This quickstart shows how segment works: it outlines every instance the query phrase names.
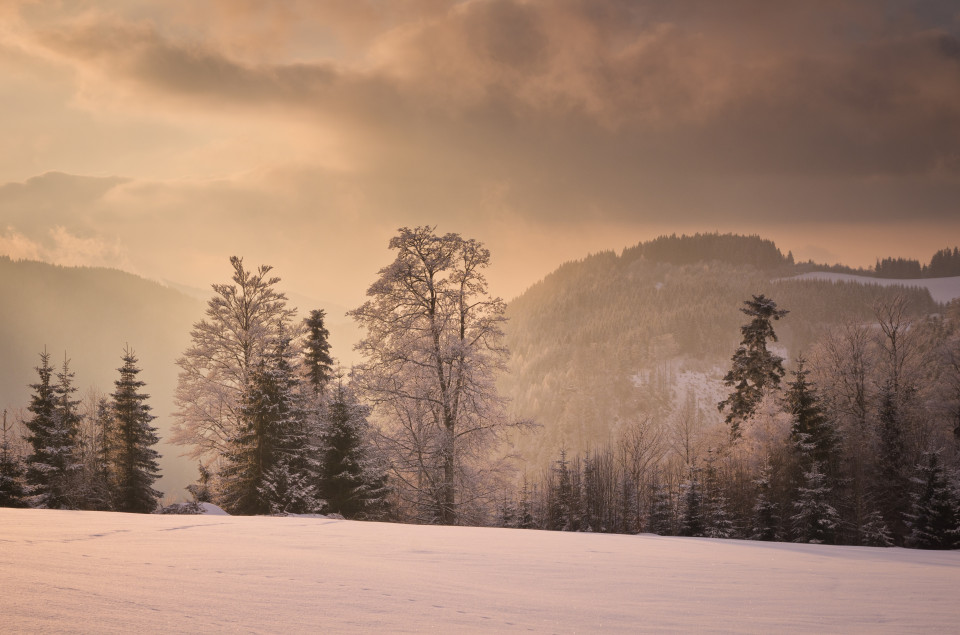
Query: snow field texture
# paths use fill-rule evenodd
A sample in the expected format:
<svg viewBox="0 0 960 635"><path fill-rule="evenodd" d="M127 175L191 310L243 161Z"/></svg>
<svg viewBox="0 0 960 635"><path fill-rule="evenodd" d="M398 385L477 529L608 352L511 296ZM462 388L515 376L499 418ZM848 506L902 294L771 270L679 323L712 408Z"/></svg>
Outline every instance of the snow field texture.
<svg viewBox="0 0 960 635"><path fill-rule="evenodd" d="M0 632L122 633L223 632L271 633L318 632L615 632L892 633L955 632L960 618L960 553L669 537L584 534L489 528L443 527L360 522L312 517L260 517L141 515L97 512L0 509L0 567L5 583L0 599Z"/></svg>

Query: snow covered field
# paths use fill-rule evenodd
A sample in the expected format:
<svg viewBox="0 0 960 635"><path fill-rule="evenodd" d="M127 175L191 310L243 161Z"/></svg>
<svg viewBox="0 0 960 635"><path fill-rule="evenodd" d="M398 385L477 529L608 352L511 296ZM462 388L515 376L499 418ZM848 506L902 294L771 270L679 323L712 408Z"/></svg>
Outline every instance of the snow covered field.
<svg viewBox="0 0 960 635"><path fill-rule="evenodd" d="M795 279L814 279L849 282L856 282L862 284L875 284L883 286L897 285L927 288L935 302L945 303L960 296L960 277L913 279L892 279L827 272L809 272L795 277Z"/></svg>
<svg viewBox="0 0 960 635"><path fill-rule="evenodd" d="M955 632L960 618L960 553L780 544L664 537L577 534L503 529L411 526L298 517L142 516L112 513L0 509L0 632L38 632L423 632L645 632Z"/></svg>

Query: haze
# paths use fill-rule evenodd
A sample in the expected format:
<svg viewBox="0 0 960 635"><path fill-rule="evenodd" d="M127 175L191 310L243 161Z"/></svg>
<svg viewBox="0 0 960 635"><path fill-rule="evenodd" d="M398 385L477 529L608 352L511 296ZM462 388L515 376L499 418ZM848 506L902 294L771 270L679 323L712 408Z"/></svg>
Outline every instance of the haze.
<svg viewBox="0 0 960 635"><path fill-rule="evenodd" d="M102 265L198 287L229 279L228 256L240 254L251 264L272 263L290 291L352 307L359 303L379 268L392 259L385 245L399 226L429 224L484 241L493 253L492 292L510 299L562 262L601 249L618 249L663 233L705 231L760 233L801 259L869 266L885 255L928 259L937 249L955 244L960 231L960 11L954 1L673 2L625 0L348 0L280 2L153 0L52 3L6 0L0 11L0 254L72 265Z"/></svg>

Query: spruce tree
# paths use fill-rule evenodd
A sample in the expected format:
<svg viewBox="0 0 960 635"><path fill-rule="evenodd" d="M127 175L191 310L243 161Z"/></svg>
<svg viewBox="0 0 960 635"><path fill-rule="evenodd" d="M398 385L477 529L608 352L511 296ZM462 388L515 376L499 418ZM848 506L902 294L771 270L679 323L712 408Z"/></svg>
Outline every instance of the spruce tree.
<svg viewBox="0 0 960 635"><path fill-rule="evenodd" d="M23 480L25 471L19 456L15 453L11 438L11 428L7 420L7 412L5 409L2 414L2 436L0 436L0 507L27 507L27 493Z"/></svg>
<svg viewBox="0 0 960 635"><path fill-rule="evenodd" d="M684 486L685 491L684 500L684 514L681 521L680 535L691 537L704 536L705 526L704 520L703 497L700 481L699 469L691 466L689 479Z"/></svg>
<svg viewBox="0 0 960 635"><path fill-rule="evenodd" d="M878 459L879 475L877 486L877 496L886 525L892 533L897 544L901 544L907 533L904 516L909 510L909 479L906 467L906 452L902 418L895 390L892 383L888 382L881 391L878 421L879 426L880 450Z"/></svg>
<svg viewBox="0 0 960 635"><path fill-rule="evenodd" d="M342 377L338 382L327 411L327 418L321 432L320 447L322 456L318 485L320 497L325 501L327 511L340 514L346 518L376 518L385 510L387 483L385 472L378 466L367 442L369 427L368 420L369 408L359 402L351 388L343 383Z"/></svg>
<svg viewBox="0 0 960 635"><path fill-rule="evenodd" d="M771 469L768 462L762 467L759 477L755 482L757 486L757 494L753 511L753 529L750 536L751 540L768 541L777 541L781 539L780 532L780 522L779 507L772 497Z"/></svg>
<svg viewBox="0 0 960 635"><path fill-rule="evenodd" d="M791 518L796 542L819 544L828 544L833 543L840 521L837 511L827 502L832 488L825 484L826 479L818 463L814 462L808 471L804 472L804 483L798 490L798 496L793 504L796 512Z"/></svg>
<svg viewBox="0 0 960 635"><path fill-rule="evenodd" d="M320 309L311 311L310 316L304 320L307 330L304 357L308 380L316 393L321 394L332 376L332 370L333 360L330 354L329 332L324 323L325 319L325 310Z"/></svg>
<svg viewBox="0 0 960 635"><path fill-rule="evenodd" d="M277 513L306 513L315 509L315 494L308 478L312 463L307 444L306 417L299 391L297 371L293 364L289 338L282 336L274 343L272 352L260 359L250 374L241 399L240 422L236 433L228 439L228 448L225 454L225 464L220 473L221 491L218 501L229 513L245 515Z"/></svg>
<svg viewBox="0 0 960 635"><path fill-rule="evenodd" d="M198 462L198 478L196 483L188 485L186 489L193 499L193 503L197 504L202 503L212 503L214 494L212 490L211 483L213 475L209 468Z"/></svg>
<svg viewBox="0 0 960 635"><path fill-rule="evenodd" d="M791 438L795 445L802 453L801 462L805 468L810 466L810 461L816 461L830 475L835 474L839 440L835 428L824 412L815 387L808 379L810 371L805 368L806 361L802 356L797 359L796 369L792 373L795 379L788 384L788 389L785 398L785 409L792 415Z"/></svg>
<svg viewBox="0 0 960 635"><path fill-rule="evenodd" d="M533 515L532 506L530 499L530 494L526 478L524 477L520 496L518 504L518 509L517 528L526 529L531 529L536 527L536 522Z"/></svg>
<svg viewBox="0 0 960 635"><path fill-rule="evenodd" d="M783 359L768 350L767 341L778 342L772 323L788 314L787 310L778 309L776 303L762 294L744 303L747 307L739 309L751 318L750 322L741 327L742 341L732 358L732 367L724 377L723 382L735 390L717 406L719 410L729 409L724 421L731 425L731 435L735 440L741 436L740 424L754 414L766 392L777 387L785 373L782 363Z"/></svg>
<svg viewBox="0 0 960 635"><path fill-rule="evenodd" d="M30 490L31 506L56 509L69 509L74 507L72 493L72 482L80 466L76 456L79 419L75 410L77 402L71 399L73 374L69 370L69 362L65 359L61 372L56 375L57 383L53 383L53 369L49 363L49 355L45 350L41 355L41 365L36 368L39 376L39 382L30 386L34 390L28 410L34 415L25 422L28 432L26 439L33 449L27 460L27 480Z"/></svg>
<svg viewBox="0 0 960 635"><path fill-rule="evenodd" d="M715 457L711 451L706 466L703 488L703 536L713 538L732 538L736 531L728 510L727 499L721 486L719 474L715 464Z"/></svg>
<svg viewBox="0 0 960 635"><path fill-rule="evenodd" d="M917 475L913 480L920 487L914 498L909 523L911 531L908 540L908 545L922 549L953 549L960 548L960 501L948 482L939 458L939 452L926 452L925 462L917 466Z"/></svg>
<svg viewBox="0 0 960 635"><path fill-rule="evenodd" d="M132 349L128 347L124 350L122 367L118 369L120 376L115 382L115 390L111 397L115 420L111 444L112 472L114 483L114 509L121 512L148 513L154 511L162 494L151 486L159 477L158 453L152 448L159 441L156 428L150 424L155 418L150 412L151 408L146 402L149 396L141 391L145 383L137 378L141 369L137 367L137 359Z"/></svg>
<svg viewBox="0 0 960 635"><path fill-rule="evenodd" d="M554 469L557 481L549 509L548 529L563 531L577 531L579 527L579 492L575 491L569 463L566 457L566 449L561 449L560 458L556 462Z"/></svg>
<svg viewBox="0 0 960 635"><path fill-rule="evenodd" d="M653 499L650 506L648 526L647 528L649 532L659 535L672 535L675 533L674 510L673 501L670 490L661 481L656 481L653 486Z"/></svg>

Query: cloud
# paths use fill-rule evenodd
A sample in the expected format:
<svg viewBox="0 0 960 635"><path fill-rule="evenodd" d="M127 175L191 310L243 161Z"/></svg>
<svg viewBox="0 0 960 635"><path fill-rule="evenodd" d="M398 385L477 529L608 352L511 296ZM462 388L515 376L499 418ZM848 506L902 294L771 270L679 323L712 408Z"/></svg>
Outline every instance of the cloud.
<svg viewBox="0 0 960 635"><path fill-rule="evenodd" d="M330 267L359 255L376 260L388 235L401 225L432 223L521 248L497 235L515 226L544 237L535 248L546 254L550 243L570 246L585 235L636 242L657 228L751 230L818 222L825 227L910 221L943 232L957 227L956 202L960 197L960 21L953 3L851 0L774 3L755 0L657 2L632 0L382 0L163 2L138 0L70 5L25 4L5 23L25 97L13 117L32 164L60 172L0 187L2 222L49 251L54 248L53 226L107 247L73 245L88 258L119 258L110 245L120 245L144 271L161 270L169 260L188 273L241 251L295 267L297 250L320 252L314 266ZM27 115L30 97L64 118L34 122ZM124 179L85 179L67 174L122 174ZM57 90L30 90L30 80Z"/></svg>

